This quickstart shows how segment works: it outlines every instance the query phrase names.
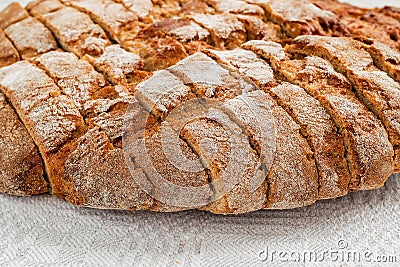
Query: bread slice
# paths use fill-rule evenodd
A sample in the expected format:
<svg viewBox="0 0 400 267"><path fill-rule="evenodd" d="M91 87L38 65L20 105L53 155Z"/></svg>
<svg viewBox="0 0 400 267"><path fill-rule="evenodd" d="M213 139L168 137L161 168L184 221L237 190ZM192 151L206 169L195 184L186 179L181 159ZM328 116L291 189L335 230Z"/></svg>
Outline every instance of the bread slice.
<svg viewBox="0 0 400 267"><path fill-rule="evenodd" d="M133 173L133 167L129 168L126 162L123 150L114 147L105 134L97 128L94 128L89 130L73 144L73 148L65 153L64 166L62 177L64 186L63 197L74 205L104 209L112 209L135 210L148 209L154 202L152 198L139 186L137 181L143 181L146 179L144 173L139 169Z"/></svg>
<svg viewBox="0 0 400 267"><path fill-rule="evenodd" d="M150 74L144 70L144 63L142 59L135 53L129 52L123 49L118 45L112 45L107 47L104 52L100 57L96 57L86 56L86 58L96 69L98 71L104 75L107 79L110 82L114 85L119 85L128 87L129 91L134 92L134 88L142 81L146 79Z"/></svg>
<svg viewBox="0 0 400 267"><path fill-rule="evenodd" d="M286 209L309 205L316 201L318 192L318 176L312 154L307 143L300 134L298 125L292 119L269 95L259 90L248 93L227 101L224 105L227 109L227 113L237 124L241 126L248 137L260 160L262 165L261 169L266 172L267 199L264 205L265 209ZM294 161L295 158L302 159ZM286 128L282 125L289 126Z"/></svg>
<svg viewBox="0 0 400 267"><path fill-rule="evenodd" d="M139 29L138 18L136 14L126 9L123 5L110 0L61 0L65 5L70 6L88 15L96 23L103 28L110 38L115 41L123 44L124 40L132 39L138 33Z"/></svg>
<svg viewBox="0 0 400 267"><path fill-rule="evenodd" d="M153 4L151 0L116 0L115 2L121 3L122 4L129 10L135 13L140 19L144 19L148 18L151 13L153 9Z"/></svg>
<svg viewBox="0 0 400 267"><path fill-rule="evenodd" d="M265 206L268 209L284 209L300 207L310 205L316 201L318 197L318 174L312 152L306 140L300 133L301 128L286 111L275 102L272 97L267 94L262 94L258 95L254 92L257 105L270 112L275 120L276 142L276 147L275 158L267 177L268 187L268 200Z"/></svg>
<svg viewBox="0 0 400 267"><path fill-rule="evenodd" d="M111 43L102 28L98 25L93 23L89 16L70 7L66 7L56 0L48 0L46 1L41 1L36 4L34 3L27 7L29 11L32 15L43 23L46 27L50 29L61 45L66 51L72 52L81 57L87 54L94 56L101 55L107 46ZM67 20L64 18L70 18Z"/></svg>
<svg viewBox="0 0 400 267"><path fill-rule="evenodd" d="M218 15L204 14L193 14L189 17L205 28L210 31L215 47L222 48L232 49L238 47L247 40L246 29L244 25L235 15L231 14Z"/></svg>
<svg viewBox="0 0 400 267"><path fill-rule="evenodd" d="M246 80L237 77L239 71L231 66L221 67L209 57L205 56L204 54L198 53L182 61L169 69L186 83L191 85L196 95L201 97L226 101L226 106L229 110L229 104L239 95L245 96L250 95L248 101L253 104L254 108L261 108L261 110L256 109L257 114L269 111L272 115L276 122L275 127L281 124L289 127L285 130L281 128L277 138L277 154L283 156L277 158L273 165L278 167L276 169L272 167L268 175L267 182L270 184L267 202L264 207L273 209L296 207L313 203L317 199L318 177L311 151L306 141L299 133L299 127L285 111L278 106L270 96L260 93L255 93L257 88ZM298 184L289 185L289 176L298 178ZM290 159L295 157L289 153L298 153L297 158L303 159L292 163ZM252 132L249 124L244 132L254 134L254 126ZM205 157L207 153L200 147L198 147L200 154ZM188 142L198 142L196 138L191 137ZM286 191L282 188L292 186L291 190ZM289 151L289 146L296 147L293 151ZM243 113L242 116L251 116L252 114ZM211 134L204 133L203 135L210 138ZM215 174L214 181L220 179ZM295 165L297 165L295 170L290 169ZM282 166L285 161L288 167ZM207 128L204 124L200 129ZM305 187L299 189L300 184ZM228 204L224 204L229 207L229 201L227 198ZM250 118L245 118L248 123ZM210 127L210 132L215 128ZM198 76L199 70L202 75ZM265 101L265 105L260 103ZM258 140L260 145L262 140ZM289 191L294 194L288 194ZM222 204L218 202L217 206ZM195 126L192 131L196 130ZM215 171L211 173L219 173ZM204 77L207 77L205 82Z"/></svg>
<svg viewBox="0 0 400 267"><path fill-rule="evenodd" d="M185 139L201 158L204 165L208 167L215 196L215 201L203 208L214 213L223 214L235 214L244 213L261 209L266 201L265 175L265 171L260 169L260 163L257 155L250 145L246 135L242 134L240 127L230 120L228 116L223 112L219 112L211 109L204 117L196 117L191 121L186 124L182 130L182 137Z"/></svg>
<svg viewBox="0 0 400 267"><path fill-rule="evenodd" d="M279 105L285 109L292 117L301 128L301 132L308 142L313 152L319 175L319 184L318 197L321 199L327 199L334 198L347 194L349 189L350 175L345 157L345 150L343 142L343 138L339 133L330 115L321 104L300 87L288 83L284 83L278 86L268 87L263 87L264 90L273 96ZM282 80L279 69L281 65L287 57L284 52L283 48L277 43L261 41L251 41L243 45L244 48L254 51L264 58L272 64L272 68L276 71L277 79Z"/></svg>
<svg viewBox="0 0 400 267"><path fill-rule="evenodd" d="M336 198L347 194L349 187L350 177L345 156L345 151L343 139L333 122L331 117L320 103L311 96L307 94L305 90L295 85L284 83L283 84L273 88L270 91L277 101L294 119L301 126L301 131L308 141L313 152L319 176L319 184L318 199L325 199Z"/></svg>
<svg viewBox="0 0 400 267"><path fill-rule="evenodd" d="M85 116L87 107L84 105L89 101L98 98L96 95L108 85L103 76L94 70L93 66L86 61L79 60L73 53L53 51L31 60L46 72L55 82L67 97L72 100L75 106Z"/></svg>
<svg viewBox="0 0 400 267"><path fill-rule="evenodd" d="M19 53L22 59L26 59L57 49L58 47L56 40L53 37L51 32L41 23L32 17L29 17L21 21L11 25L4 30L9 39L12 41Z"/></svg>
<svg viewBox="0 0 400 267"><path fill-rule="evenodd" d="M47 183L44 178L43 163L38 151L34 143L25 127L14 110L6 100L5 96L0 93L0 181L0 192L20 196L28 196L45 193L48 191Z"/></svg>
<svg viewBox="0 0 400 267"><path fill-rule="evenodd" d="M335 15L334 13L321 9L309 2L303 0L299 1L295 0L286 1L272 0L248 0L247 2L259 5L264 8L267 18L271 21L280 25L286 34L291 37L295 37L301 35L310 35L314 34L319 35L325 35L338 36L347 35L348 33L346 28Z"/></svg>
<svg viewBox="0 0 400 267"><path fill-rule="evenodd" d="M351 34L358 37L370 38L383 43L393 48L399 48L400 28L400 24L398 20L381 12L371 9L357 7L349 4L340 2L336 0L312 0L313 3L326 10L329 10L337 14L341 22L346 25Z"/></svg>
<svg viewBox="0 0 400 267"><path fill-rule="evenodd" d="M295 39L295 43L289 48L289 51L303 54L320 56L332 62L336 69L347 76L356 91L357 95L367 107L371 109L382 121L386 128L395 151L395 170L399 171L399 158L400 124L400 113L399 109L400 97L400 84L391 79L386 73L381 71L373 65L373 61L368 52L362 49L363 44L350 38L337 38L310 36L303 36Z"/></svg>
<svg viewBox="0 0 400 267"><path fill-rule="evenodd" d="M373 42L373 44L366 44L366 48L369 53L374 60L375 65L379 67L383 71L384 71L395 80L400 83L400 52L397 50L389 47L382 43L378 42Z"/></svg>
<svg viewBox="0 0 400 267"><path fill-rule="evenodd" d="M242 133L239 125L229 117L226 111L222 110L213 115L200 117L186 125L183 129L182 136L198 154L202 158L203 164L209 168L210 176L213 183L215 201L203 209L213 212L225 214L230 213L238 214L260 209L265 205L267 194L265 179L266 174L260 165L259 156L255 150L251 148L246 132ZM204 54L198 53L167 69L182 79L185 83L190 85L194 94L201 98L218 99L222 100L232 98L244 91L250 91L255 88L246 81L238 77L229 70L222 67ZM205 80L195 74L196 68L204 71ZM219 104L212 102L209 107L206 100L205 104L209 109L217 108ZM227 102L225 107L229 109ZM236 158L239 154L241 159ZM237 138L232 141L233 136Z"/></svg>
<svg viewBox="0 0 400 267"><path fill-rule="evenodd" d="M84 122L79 112L74 105L59 89L47 75L43 71L31 64L25 61L21 61L0 70L0 89L7 97L10 101L38 147L45 163L47 175L52 186L52 192L57 195L62 194L64 185L59 174L63 169L63 164L60 165L56 155L62 154L62 147L69 141L73 139L83 131L84 127Z"/></svg>
<svg viewBox="0 0 400 267"><path fill-rule="evenodd" d="M251 83L250 79L242 76L234 69L228 69L223 67L214 61L214 60L203 53L197 53L179 62L179 63L167 69L181 79L186 84L190 84L194 86L194 92L197 96L222 100L225 99L233 98L245 92L250 92L256 89L255 85Z"/></svg>
<svg viewBox="0 0 400 267"><path fill-rule="evenodd" d="M149 157L150 162L141 162L143 155L136 158L137 164L140 164L152 183L153 187L152 195L156 200L155 204L149 209L153 211L169 211L169 212L188 209L199 208L207 204L214 194L212 189L209 185L209 177L207 168L203 166L200 158L185 141L181 138L179 133L166 131L166 129L172 129L168 122L163 122L162 124L148 125L146 132L146 151L137 151L140 154L146 153L146 157ZM180 153L184 161L178 160L177 153ZM187 170L184 163L188 163Z"/></svg>
<svg viewBox="0 0 400 267"><path fill-rule="evenodd" d="M10 65L16 62L20 59L18 52L4 33L0 28L0 67L2 67Z"/></svg>
<svg viewBox="0 0 400 267"><path fill-rule="evenodd" d="M173 211L191 208L199 208L206 205L213 198L214 194L210 185L209 170L203 163L199 155L194 151L192 146L182 137L181 131L186 122L181 119L188 111L180 113L176 111L181 105L195 97L187 86L175 76L166 70L155 72L152 77L144 81L137 86L135 96L147 112L149 112L145 132L146 147L141 148L136 145L131 146L136 152L135 161L144 171L152 182L154 188L152 195L156 197L156 202L150 209L154 211ZM132 128L143 123L135 123L135 118L131 118ZM124 140L128 145L131 141L131 134Z"/></svg>
<svg viewBox="0 0 400 267"><path fill-rule="evenodd" d="M381 187L386 181L393 171L393 148L389 141L385 129L380 121L357 98L353 92L350 82L342 75L336 72L331 64L327 61L321 58L315 57L307 57L303 60L290 60L280 63L280 72L290 81L297 84L305 89L309 94L318 99L329 113L337 126L340 133L343 137L346 148L346 156L348 164L352 177L350 184L350 190L358 190L375 189Z"/></svg>
<svg viewBox="0 0 400 267"><path fill-rule="evenodd" d="M76 205L98 208L117 209L148 209L153 203L153 199L138 185L137 180L133 179L131 175L144 176L140 169L130 168L126 162L123 150L114 146L110 139L100 128L85 121L71 100L62 93L61 89L56 86L52 79L48 77L46 73L28 62L22 61L0 71L0 80L1 88L12 102L41 152L44 161L51 186L52 193L62 197ZM129 111L134 118L140 112L145 112L137 105L138 109ZM128 104L135 105L133 98ZM64 87L64 93L69 87Z"/></svg>
<svg viewBox="0 0 400 267"><path fill-rule="evenodd" d="M0 12L0 27L1 29L5 29L11 25L15 23L25 19L29 17L29 15L27 11L20 4L16 2L13 2Z"/></svg>

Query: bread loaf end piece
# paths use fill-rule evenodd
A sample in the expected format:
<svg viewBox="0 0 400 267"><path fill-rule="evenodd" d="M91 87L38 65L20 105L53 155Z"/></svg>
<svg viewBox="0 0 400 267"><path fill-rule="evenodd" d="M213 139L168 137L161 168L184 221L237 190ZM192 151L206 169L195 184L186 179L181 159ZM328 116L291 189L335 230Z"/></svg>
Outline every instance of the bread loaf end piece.
<svg viewBox="0 0 400 267"><path fill-rule="evenodd" d="M43 163L38 150L35 145L28 132L13 109L6 100L5 96L0 93L0 192L20 196L30 196L48 192L48 185L44 178Z"/></svg>

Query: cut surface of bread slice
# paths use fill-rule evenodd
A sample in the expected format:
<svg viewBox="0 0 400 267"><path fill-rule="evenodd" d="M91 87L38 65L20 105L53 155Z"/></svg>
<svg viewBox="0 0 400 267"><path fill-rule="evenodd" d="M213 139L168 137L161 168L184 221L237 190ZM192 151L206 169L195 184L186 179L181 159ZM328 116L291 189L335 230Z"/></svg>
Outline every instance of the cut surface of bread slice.
<svg viewBox="0 0 400 267"><path fill-rule="evenodd" d="M6 100L5 96L0 93L0 192L21 196L28 196L45 193L48 191L47 183L44 178L43 164L39 152L25 127L13 109Z"/></svg>

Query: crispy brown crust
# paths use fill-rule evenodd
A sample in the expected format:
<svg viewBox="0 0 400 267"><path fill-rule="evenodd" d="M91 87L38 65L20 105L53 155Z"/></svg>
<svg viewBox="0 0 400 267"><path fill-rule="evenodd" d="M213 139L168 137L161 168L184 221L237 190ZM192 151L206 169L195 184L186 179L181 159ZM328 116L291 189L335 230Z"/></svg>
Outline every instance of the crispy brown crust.
<svg viewBox="0 0 400 267"><path fill-rule="evenodd" d="M16 62L20 59L18 52L7 37L6 36L4 32L0 28L0 67L2 67L10 65Z"/></svg>
<svg viewBox="0 0 400 267"><path fill-rule="evenodd" d="M363 102L367 106L381 119L386 128L391 142L395 149L395 154L398 154L399 133L400 129L397 122L400 118L399 108L400 90L400 85L392 79L385 73L378 70L373 64L373 60L368 53L362 49L362 43L349 38L345 38L335 39L327 37L304 36L296 39L295 44L290 47L289 51L311 55L320 56L327 59L332 62L336 69L346 75L351 82L359 97ZM399 168L399 163L395 162L396 170Z"/></svg>
<svg viewBox="0 0 400 267"><path fill-rule="evenodd" d="M37 5L33 5L28 8L30 13L52 31L58 41L65 50L72 52L79 56L83 56L87 54L95 56L101 55L104 51L105 47L110 44L110 42L102 28L98 25L93 23L89 16L70 7L63 6L60 2L54 0L42 1ZM66 20L66 16L71 19Z"/></svg>
<svg viewBox="0 0 400 267"><path fill-rule="evenodd" d="M41 158L37 149L25 127L22 123L13 109L6 101L4 95L0 93L0 169L0 192L20 196L29 196L48 192L47 183L44 179L43 164Z"/></svg>
<svg viewBox="0 0 400 267"><path fill-rule="evenodd" d="M280 209L299 207L314 203L318 199L344 195L349 190L375 189L382 186L393 170L392 149L383 126L363 104L372 109L384 122L396 151L395 162L400 171L399 140L396 130L397 114L398 63L395 52L366 37L379 31L384 33L373 38L395 48L389 39L398 38L398 28L393 11L357 9L344 4L335 6L336 14L321 9L305 1L195 0L142 1L132 0L39 0L28 5L27 9L34 18L30 17L23 8L14 4L1 13L0 21L9 37L0 38L0 64L11 64L20 59L13 43L23 58L31 59L0 70L1 90L18 113L41 152L49 178L52 193L64 197L73 204L97 208L124 209L146 209L163 212L181 211L187 208L166 204L149 196L132 176L132 171L145 182L151 192L161 196L175 193L155 179L155 171L169 178L171 182L181 185L202 186L211 181L219 181L226 186L234 183L232 191L209 205L193 207L221 214L239 214L263 208ZM168 121L168 116L185 102L199 97L221 101L220 107L226 112L225 122L240 135L243 168L233 168L234 178L222 176L230 162L228 135L215 118L189 121L178 133L178 148L185 156L203 166L203 172L186 173L173 164L165 153L160 132L163 126L180 124L179 120ZM322 39L325 46L334 43L335 49L325 54L336 68L348 76L357 92L355 97L348 83L326 66L327 62L319 58L321 66L300 57L298 61L290 60L280 45L293 42L287 36L310 34L341 36L349 34L348 28L363 43L343 38ZM150 117L145 139L152 163L141 165L133 159L133 167L124 161L123 140L125 118L135 120L141 116ZM268 120L276 120L277 154L270 171L266 167L268 163L263 157L261 132L267 132ZM27 181L21 188L22 192L41 193L32 189L40 186L31 178L19 178ZM247 40L270 40L264 48L259 41L252 41L253 52L237 48ZM319 47L310 52L307 45L296 40L294 47L303 53L318 53ZM252 178L256 173L263 179L258 188L251 188ZM52 33L63 49L75 54L58 51L46 53L57 48ZM215 189L212 185L204 198L214 200ZM263 122L258 125L252 118L255 111ZM177 194L175 201L183 201L191 196ZM304 64L311 72L305 74L297 69ZM214 147L218 147L215 159L209 156ZM341 83L334 91L331 84L339 79ZM34 33L36 39L25 40L29 33ZM303 88L283 83L287 79ZM253 107L251 111L245 108L244 101ZM36 162L37 158L28 157L26 162ZM235 185L235 178L242 178L242 183ZM346 160L351 174L351 182L346 168ZM353 105L352 109L342 105ZM11 166L7 158L5 165ZM37 163L28 166L42 166Z"/></svg>
<svg viewBox="0 0 400 267"><path fill-rule="evenodd" d="M370 54L374 60L375 64L383 71L389 74L392 78L398 82L400 82L400 52L387 46L383 44L378 42L373 42L371 45L367 42L365 46L367 50Z"/></svg>
<svg viewBox="0 0 400 267"><path fill-rule="evenodd" d="M400 21L382 12L364 8L359 8L346 3L342 3L336 0L312 0L312 2L326 10L330 10L337 15L342 23L346 25L350 32L354 35L373 39L384 43L390 47L399 49L400 29Z"/></svg>
<svg viewBox="0 0 400 267"><path fill-rule="evenodd" d="M28 12L19 4L19 3L15 2L9 5L3 10L0 13L0 27L1 29L5 29L11 25L15 23L24 19L28 18L29 16Z"/></svg>
<svg viewBox="0 0 400 267"><path fill-rule="evenodd" d="M279 24L282 28L289 36L294 37L301 35L314 35L312 34L320 35L341 36L346 35L349 33L347 29L333 13L319 8L307 1L296 1L298 0L282 1L277 0L269 1L251 0L247 2L257 4L263 7L269 20Z"/></svg>
<svg viewBox="0 0 400 267"><path fill-rule="evenodd" d="M53 50L56 50L58 47L57 43L48 29L44 27L44 25L32 17L28 17L28 18L11 25L4 30L9 39L11 40L18 51L22 59L25 59L40 55Z"/></svg>
<svg viewBox="0 0 400 267"><path fill-rule="evenodd" d="M327 61L321 58L313 57L308 57L303 60L293 60L281 62L280 67L280 71L288 80L301 86L311 95L318 99L321 103L331 115L340 132L343 137L346 150L346 154L347 160L352 177L349 188L351 190L357 190L364 188L366 183L376 187L381 187L392 171L393 159L392 161L393 151L385 130L381 123L357 98L352 91L351 85L345 77L336 72L331 64Z"/></svg>

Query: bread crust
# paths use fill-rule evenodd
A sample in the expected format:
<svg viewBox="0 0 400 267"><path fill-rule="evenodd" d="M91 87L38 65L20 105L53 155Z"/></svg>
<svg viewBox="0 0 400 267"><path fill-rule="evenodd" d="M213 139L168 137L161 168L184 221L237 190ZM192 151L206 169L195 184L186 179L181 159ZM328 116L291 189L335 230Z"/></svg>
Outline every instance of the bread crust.
<svg viewBox="0 0 400 267"><path fill-rule="evenodd" d="M44 178L43 163L38 151L28 132L16 113L7 101L4 95L0 93L0 149L1 153L0 162L0 192L20 196L29 196L48 192L47 183Z"/></svg>
<svg viewBox="0 0 400 267"><path fill-rule="evenodd" d="M18 61L20 58L18 51L16 50L10 41L6 36L4 32L0 28L0 67L2 67L10 65Z"/></svg>
<svg viewBox="0 0 400 267"><path fill-rule="evenodd" d="M107 0L39 0L29 4L26 10L14 3L0 13L0 28L4 27L5 35L0 31L0 66L14 64L0 70L0 86L6 108L0 110L13 120L0 123L7 133L0 137L0 144L10 144L18 149L13 158L27 155L22 165L15 169L11 158L0 153L0 163L10 175L0 178L0 190L14 194L28 195L44 193L43 166L48 177L50 191L76 205L96 208L146 210L161 212L172 212L195 208L221 214L239 214L261 209L287 209L309 205L320 199L341 196L350 191L381 188L393 170L400 171L400 138L398 106L400 94L397 53L393 40L397 35L398 27L393 10L346 9L348 5L337 4L331 13L324 5L334 0L322 0L315 5L305 1L237 0L169 0L165 1ZM127 157L126 135L131 130L138 135L143 131L143 139L136 135L132 141L140 140L133 156ZM189 162L196 164L196 172L188 171L180 165ZM14 125L23 139L12 141ZM383 35L369 40L365 35L371 33L378 35L377 28ZM307 36L291 39L301 34L325 35L330 37ZM215 110L201 113L211 102ZM199 105L185 111L185 106L194 102ZM354 38L334 37L361 33ZM191 205L186 203L192 199L202 200ZM165 129L172 129L165 138ZM219 197L219 189L226 193ZM287 53L282 48L288 43ZM196 118L186 121L191 114Z"/></svg>
<svg viewBox="0 0 400 267"><path fill-rule="evenodd" d="M381 69L381 70L386 72L392 78L398 82L400 82L400 52L397 50L389 47L382 43L378 42L374 42L370 45L368 41L366 42L365 47L370 54L374 61L375 65Z"/></svg>
<svg viewBox="0 0 400 267"><path fill-rule="evenodd" d="M32 17L29 17L21 21L11 25L4 30L9 39L11 40L18 51L22 59L25 59L40 55L53 50L56 50L58 47L57 43L48 29L44 27L44 25Z"/></svg>
<svg viewBox="0 0 400 267"><path fill-rule="evenodd" d="M96 56L101 55L104 51L106 46L111 43L102 28L98 25L93 23L89 16L70 7L66 7L56 0L41 1L38 5L32 5L29 10L32 15L44 24L47 28L51 30L62 47L66 50L72 52L81 57L86 54ZM68 20L64 19L68 17Z"/></svg>
<svg viewBox="0 0 400 267"><path fill-rule="evenodd" d="M311 95L318 99L321 103L331 115L340 132L344 139L347 160L352 177L349 190L357 190L369 187L374 188L378 188L382 186L392 171L393 159L393 150L383 125L357 98L353 92L350 82L342 75L336 72L331 64L327 61L321 58L313 57L307 57L302 60L289 60L281 63L280 67L280 71L288 80L301 86Z"/></svg>
<svg viewBox="0 0 400 267"><path fill-rule="evenodd" d="M399 49L400 27L400 23L397 19L387 15L387 13L376 10L356 7L349 4L340 2L336 0L312 0L313 3L326 10L329 10L335 13L343 24L344 23L353 36L372 38L393 48ZM394 7L389 9L395 9Z"/></svg>
<svg viewBox="0 0 400 267"><path fill-rule="evenodd" d="M16 2L9 4L4 10L3 9L0 13L0 27L1 29L5 29L11 25L15 23L25 19L29 17L29 15L27 11L20 4Z"/></svg>
<svg viewBox="0 0 400 267"><path fill-rule="evenodd" d="M301 0L302 1L292 0L288 1L270 0L247 0L247 2L256 4L263 7L269 20L280 25L287 35L291 37L295 37L301 35L314 35L312 34L321 35L341 36L349 34L346 28L332 12L321 9L309 2Z"/></svg>
<svg viewBox="0 0 400 267"><path fill-rule="evenodd" d="M320 56L327 59L332 62L336 69L346 75L352 84L357 93L357 95L367 107L371 109L382 121L385 126L392 144L394 146L395 154L398 155L399 131L400 130L398 122L400 118L399 108L400 98L400 85L392 79L384 72L381 71L373 65L373 60L368 53L362 49L362 43L349 38L343 38L335 39L327 37L305 36L296 39L294 45L290 47L289 51L311 55ZM394 169L398 170L399 164L396 160ZM395 160L399 157L395 156Z"/></svg>

